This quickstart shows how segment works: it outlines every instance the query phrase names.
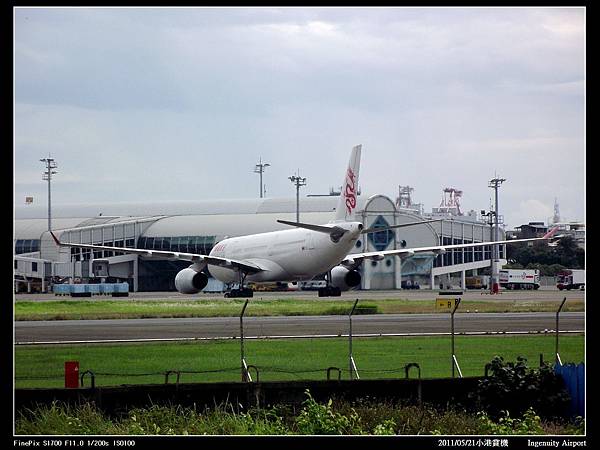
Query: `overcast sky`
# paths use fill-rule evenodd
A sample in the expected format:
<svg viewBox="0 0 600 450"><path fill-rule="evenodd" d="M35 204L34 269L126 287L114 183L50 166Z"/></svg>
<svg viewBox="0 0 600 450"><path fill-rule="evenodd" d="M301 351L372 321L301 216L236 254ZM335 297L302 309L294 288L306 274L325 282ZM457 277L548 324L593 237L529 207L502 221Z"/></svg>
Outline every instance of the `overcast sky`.
<svg viewBox="0 0 600 450"><path fill-rule="evenodd" d="M462 211L489 209L493 191L487 185L496 173L507 180L500 189L500 209L508 228L551 218L556 196L563 220L584 220L585 188L585 8L24 8L14 9L14 204L24 205L26 196L33 196L35 204L45 204L47 195L40 159L51 154L60 167L52 185L54 204L164 201L259 197L259 180L254 168L260 157L272 165L263 173L268 197L292 197L296 193L288 177L297 171L308 180L301 194L329 193L330 187L340 186L352 145L363 144L360 184L364 194L382 193L396 199L399 184L413 186L413 200L423 203L427 212L440 204L444 186L463 190Z"/></svg>

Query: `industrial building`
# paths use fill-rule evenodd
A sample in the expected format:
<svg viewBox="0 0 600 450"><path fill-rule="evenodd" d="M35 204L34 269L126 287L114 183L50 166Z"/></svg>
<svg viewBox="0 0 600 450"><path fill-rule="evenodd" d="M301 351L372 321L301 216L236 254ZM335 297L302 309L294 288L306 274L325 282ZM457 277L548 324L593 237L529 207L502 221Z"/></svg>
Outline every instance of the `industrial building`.
<svg viewBox="0 0 600 450"><path fill-rule="evenodd" d="M296 199L257 198L251 199L167 203L70 206L53 205L52 230L64 242L188 252L206 254L223 238L286 229L277 219L295 221ZM15 288L19 290L32 290L35 283L45 292L51 282L96 279L111 279L128 282L132 291L159 291L174 290L174 278L178 271L188 266L189 262L102 251L96 252L74 248L58 247L47 230L47 212L43 206L26 205L15 208L14 257ZM434 218L440 221L366 235L356 243L356 252L401 248L489 241L491 236L491 227L473 212L463 215L457 201L460 191L443 190L452 196L429 214L424 213L421 205L413 205L410 200L411 188L401 187L399 196L395 201L384 195L358 196L358 219L367 227L393 225ZM361 289L397 289L418 284L423 288L438 288L441 282L447 286L450 274L454 274L458 284L464 286L465 272L490 267L490 245L474 248L453 250L442 254L420 254L401 259L393 255L380 261L368 261L359 268L362 276ZM309 223L325 223L333 218L338 197L334 195L305 197L300 199L300 220ZM500 265L504 264L505 247L500 245ZM214 288L215 283L209 283L206 289ZM499 239L505 239L501 229Z"/></svg>
<svg viewBox="0 0 600 450"><path fill-rule="evenodd" d="M556 227L557 229L556 236L571 236L579 247L585 250L586 234L586 228L584 223L578 222L556 222L549 225L544 225L544 222L530 222L517 227L516 226L514 231L507 231L506 233L507 239L519 239L540 237L547 233L552 228Z"/></svg>

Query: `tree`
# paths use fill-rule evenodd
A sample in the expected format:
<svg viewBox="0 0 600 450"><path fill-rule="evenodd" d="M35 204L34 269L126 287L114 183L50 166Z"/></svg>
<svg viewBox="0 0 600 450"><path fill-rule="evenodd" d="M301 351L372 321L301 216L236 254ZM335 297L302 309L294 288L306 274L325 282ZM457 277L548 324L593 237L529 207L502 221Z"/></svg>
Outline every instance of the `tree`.
<svg viewBox="0 0 600 450"><path fill-rule="evenodd" d="M556 249L556 253L559 259L561 264L566 266L570 268L580 268L578 264L577 255L577 251L578 247L576 241L570 236L565 236L559 240Z"/></svg>
<svg viewBox="0 0 600 450"><path fill-rule="evenodd" d="M554 276L559 271L566 268L575 269L583 269L585 264L585 251L579 247L574 239L570 236L565 236L559 240L555 247L550 247L547 242L539 241L532 243L534 244L522 243L512 244L507 246L507 258L512 268L524 267L527 268L539 268L541 275Z"/></svg>

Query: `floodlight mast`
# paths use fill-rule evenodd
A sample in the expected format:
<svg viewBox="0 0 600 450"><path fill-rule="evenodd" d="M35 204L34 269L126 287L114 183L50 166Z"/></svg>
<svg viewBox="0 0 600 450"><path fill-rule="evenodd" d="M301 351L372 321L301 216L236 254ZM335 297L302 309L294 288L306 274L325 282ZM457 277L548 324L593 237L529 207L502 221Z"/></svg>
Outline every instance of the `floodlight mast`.
<svg viewBox="0 0 600 450"><path fill-rule="evenodd" d="M262 175L266 167L268 167L271 165L268 163L262 163L262 158L259 158L259 162L255 167L254 172L260 174L260 198L263 198L263 195L266 190L265 189L263 185L263 175Z"/></svg>
<svg viewBox="0 0 600 450"><path fill-rule="evenodd" d="M289 177L288 177L291 182L295 184L296 188L296 221L298 222L300 221L299 216L299 190L301 186L305 186L306 184L306 178L300 177L299 174L299 170L298 168L297 175L293 175Z"/></svg>
<svg viewBox="0 0 600 450"><path fill-rule="evenodd" d="M489 182L488 187L494 189L495 193L495 212L494 216L495 222L495 232L494 241L499 241L499 226L498 203L498 190L500 186L507 179L500 178L496 176L491 180ZM497 288L499 281L499 270L498 266L499 260L499 249L498 245L492 245L492 251L494 260L494 264L492 268L492 275L493 283L495 283L495 288Z"/></svg>
<svg viewBox="0 0 600 450"><path fill-rule="evenodd" d="M45 163L46 167L46 171L43 174L42 179L48 182L48 231L51 231L51 185L52 175L57 173L57 171L52 170L58 167L57 166L54 159L50 157L41 159L39 161Z"/></svg>
<svg viewBox="0 0 600 450"><path fill-rule="evenodd" d="M487 224L490 225L490 241L494 241L494 217L497 213L495 211L491 210L487 212L485 210L481 210L482 217L487 217ZM490 269L492 274L491 281L489 285L489 289L491 293L494 293L494 287L493 285L494 281L493 277L494 259L494 246L490 246Z"/></svg>

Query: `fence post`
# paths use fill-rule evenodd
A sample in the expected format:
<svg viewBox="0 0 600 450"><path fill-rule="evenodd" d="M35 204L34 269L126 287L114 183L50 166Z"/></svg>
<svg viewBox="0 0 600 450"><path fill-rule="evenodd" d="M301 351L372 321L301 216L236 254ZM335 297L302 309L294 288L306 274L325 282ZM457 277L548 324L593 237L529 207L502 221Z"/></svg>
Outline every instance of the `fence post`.
<svg viewBox="0 0 600 450"><path fill-rule="evenodd" d="M248 305L249 300L246 300L241 312L240 317L240 338L241 346L240 350L241 358L241 377L243 382L252 381L245 358L244 349L244 332L243 319L247 305Z"/></svg>
<svg viewBox="0 0 600 450"><path fill-rule="evenodd" d="M559 353L559 315L565 303L567 298L565 297L564 297L556 313L555 339L555 362L558 364L562 366L562 362Z"/></svg>
<svg viewBox="0 0 600 450"><path fill-rule="evenodd" d="M165 372L165 384L168 384L169 382L169 376L172 374L176 374L176 383L177 387L179 384L180 376L181 372L177 370L169 370Z"/></svg>
<svg viewBox="0 0 600 450"><path fill-rule="evenodd" d="M349 314L349 367L350 377L351 381L356 375L356 379L360 379L353 357L352 340L352 316L359 300L357 298Z"/></svg>
<svg viewBox="0 0 600 450"><path fill-rule="evenodd" d="M338 373L338 380L341 380L341 371L339 368L335 367L331 367L327 368L327 381L330 381L331 379L331 372L332 370L336 370Z"/></svg>
<svg viewBox="0 0 600 450"><path fill-rule="evenodd" d="M460 377L463 377L462 373L455 354L455 344L454 321L454 315L460 303L461 298L455 298L455 305L453 310L451 313L451 350L452 378L456 377L455 376L455 365Z"/></svg>
<svg viewBox="0 0 600 450"><path fill-rule="evenodd" d="M95 375L93 371L89 370L88 370L80 374L80 381L81 387L84 387L84 376L87 374L89 374L91 379L91 388L94 389L95 387Z"/></svg>

